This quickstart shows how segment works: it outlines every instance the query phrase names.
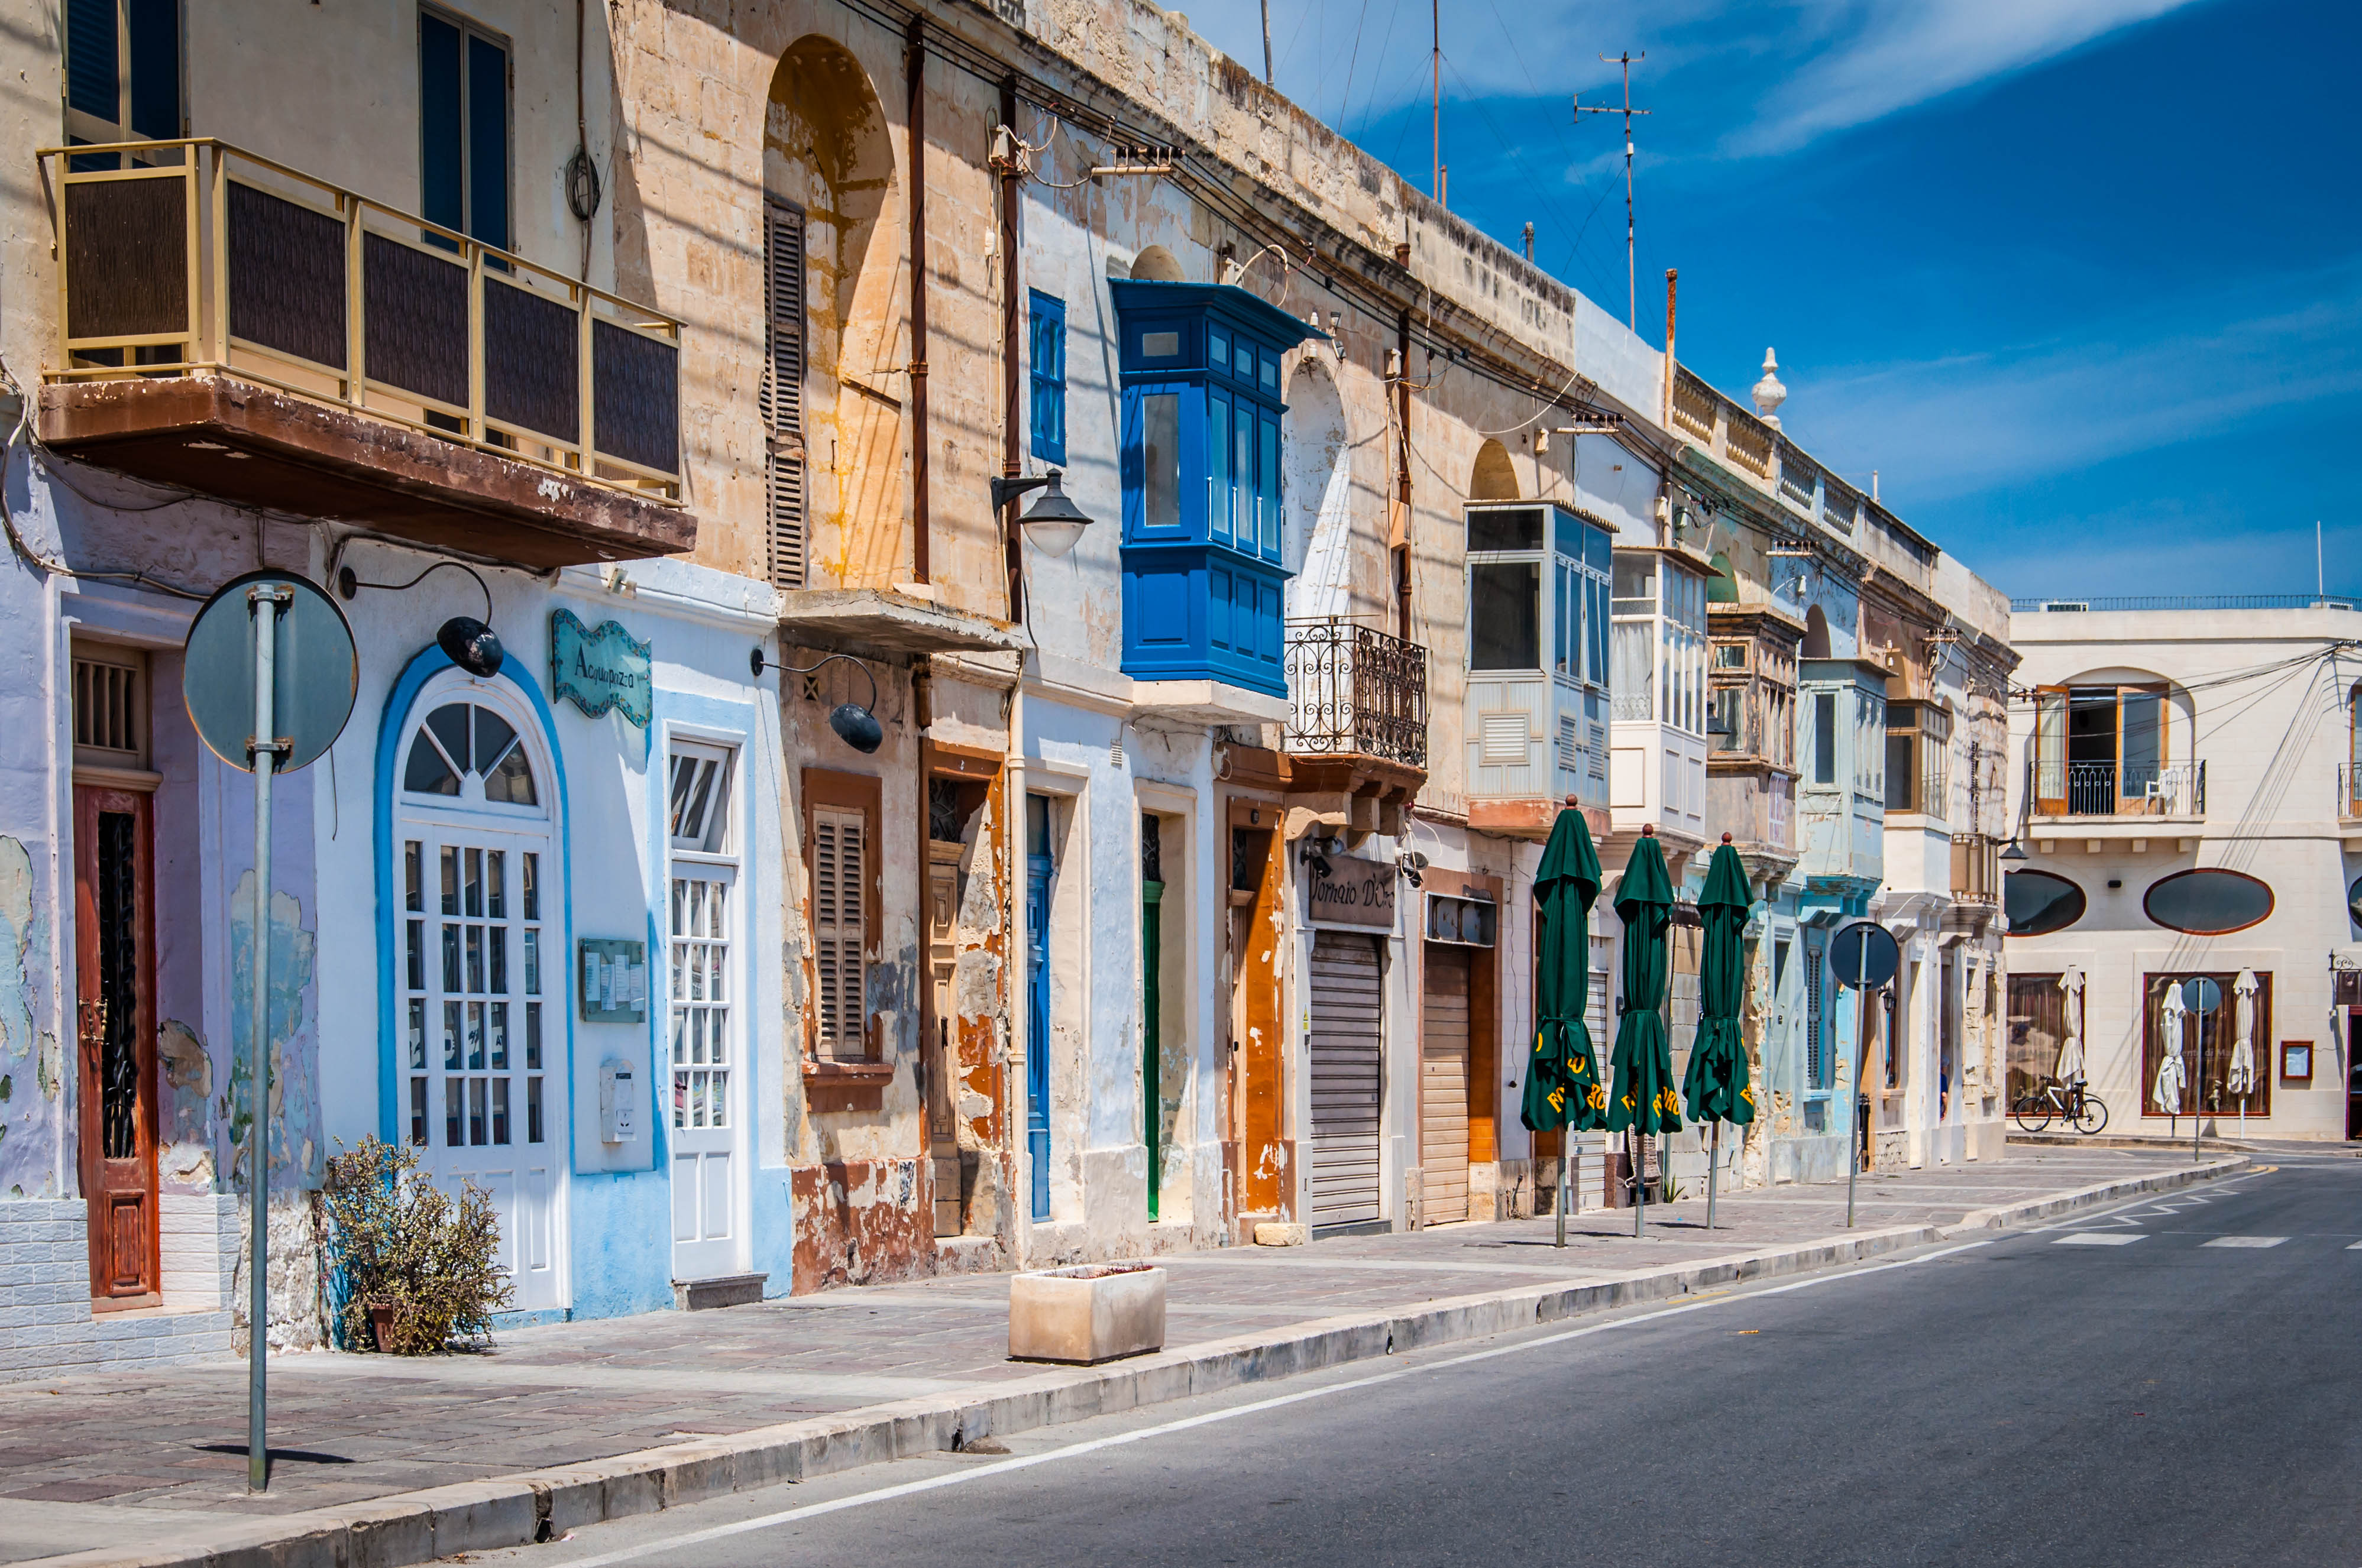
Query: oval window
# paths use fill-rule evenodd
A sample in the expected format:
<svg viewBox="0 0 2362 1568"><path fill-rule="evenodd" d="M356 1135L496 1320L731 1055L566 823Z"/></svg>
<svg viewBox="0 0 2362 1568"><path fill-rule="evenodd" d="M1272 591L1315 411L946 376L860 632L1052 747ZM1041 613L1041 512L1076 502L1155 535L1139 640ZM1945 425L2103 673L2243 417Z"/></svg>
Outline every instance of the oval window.
<svg viewBox="0 0 2362 1568"><path fill-rule="evenodd" d="M2213 935L2236 932L2257 924L2268 917L2274 909L2274 895L2267 883L2245 874L2218 867L2180 872L2151 884L2144 899L2144 911L2149 920L2160 926L2189 934Z"/></svg>
<svg viewBox="0 0 2362 1568"><path fill-rule="evenodd" d="M2362 927L2362 878L2358 878L2348 888L2348 908L2350 917L2357 927Z"/></svg>
<svg viewBox="0 0 2362 1568"><path fill-rule="evenodd" d="M2004 910L2010 936L2043 935L2069 928L2082 917L2086 907L2085 893L2073 882L2050 873L2034 870L2010 871L2004 878Z"/></svg>

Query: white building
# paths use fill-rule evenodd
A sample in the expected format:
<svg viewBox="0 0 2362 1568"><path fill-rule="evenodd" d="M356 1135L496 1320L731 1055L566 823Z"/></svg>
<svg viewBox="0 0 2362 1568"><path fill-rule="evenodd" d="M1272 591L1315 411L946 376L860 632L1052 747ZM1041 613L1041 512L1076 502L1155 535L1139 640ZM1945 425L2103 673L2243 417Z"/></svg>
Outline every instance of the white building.
<svg viewBox="0 0 2362 1568"><path fill-rule="evenodd" d="M2129 611L2050 600L2014 613L2012 640L2024 657L2012 709L2014 821L2025 858L2008 863L2008 1097L2013 1106L2054 1077L2068 1036L2081 1041L2091 1090L2106 1105L2111 1133L2189 1133L2193 1108L2217 1131L2283 1137L2346 1139L2358 1130L2347 1082L2362 941L2354 913L2362 807L2356 798L2356 712L2362 616L2351 605L2192 601ZM2220 1004L2211 1013L2176 1017L2168 991L2201 975L2215 981ZM2159 1073L2179 1048L2184 1086L2173 1104L2160 1099Z"/></svg>

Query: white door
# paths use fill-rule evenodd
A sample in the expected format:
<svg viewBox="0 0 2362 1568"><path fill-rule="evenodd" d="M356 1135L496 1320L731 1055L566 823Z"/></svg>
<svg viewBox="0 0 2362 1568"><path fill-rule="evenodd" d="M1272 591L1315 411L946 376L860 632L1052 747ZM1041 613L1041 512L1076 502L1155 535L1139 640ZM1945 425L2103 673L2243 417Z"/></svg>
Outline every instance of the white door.
<svg viewBox="0 0 2362 1568"><path fill-rule="evenodd" d="M566 1121L564 962L556 950L560 909L546 766L520 730L526 717L498 686L467 681L429 710L404 749L398 871L403 899L398 954L406 1130L425 1171L456 1196L468 1182L488 1192L499 1217L502 1264L513 1283L516 1309L544 1309L567 1304L559 1242Z"/></svg>
<svg viewBox="0 0 2362 1568"><path fill-rule="evenodd" d="M674 1278L702 1279L737 1274L746 1266L738 1195L744 1172L742 1090L734 944L737 867L727 851L730 752L677 743L670 769L672 862L668 914L670 1088L669 1120Z"/></svg>

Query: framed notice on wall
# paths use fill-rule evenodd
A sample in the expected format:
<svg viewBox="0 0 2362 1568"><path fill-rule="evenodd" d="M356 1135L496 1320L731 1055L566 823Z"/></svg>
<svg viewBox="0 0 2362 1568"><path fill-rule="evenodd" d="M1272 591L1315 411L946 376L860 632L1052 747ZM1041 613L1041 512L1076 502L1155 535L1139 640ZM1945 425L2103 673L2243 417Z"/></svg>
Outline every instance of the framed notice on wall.
<svg viewBox="0 0 2362 1568"><path fill-rule="evenodd" d="M2282 1040L2279 1043L2280 1058L2280 1077L2285 1080L2308 1083L2312 1075L2312 1042Z"/></svg>
<svg viewBox="0 0 2362 1568"><path fill-rule="evenodd" d="M646 943L636 940L585 938L578 942L577 988L579 1018L584 1022L637 1024L646 1022L647 998Z"/></svg>

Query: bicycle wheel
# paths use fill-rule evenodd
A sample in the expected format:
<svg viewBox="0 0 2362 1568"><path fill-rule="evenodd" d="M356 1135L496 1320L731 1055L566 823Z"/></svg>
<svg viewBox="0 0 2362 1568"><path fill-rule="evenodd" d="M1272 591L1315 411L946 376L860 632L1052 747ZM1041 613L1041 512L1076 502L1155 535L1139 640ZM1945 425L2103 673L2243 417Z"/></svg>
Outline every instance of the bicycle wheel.
<svg viewBox="0 0 2362 1568"><path fill-rule="evenodd" d="M2013 1112L2013 1119L2020 1129L2029 1133L2039 1133L2047 1131L2052 1119L2052 1109L2047 1099L2030 1099L2021 1100Z"/></svg>
<svg viewBox="0 0 2362 1568"><path fill-rule="evenodd" d="M2103 1131L2106 1125L2108 1113L2103 1101L2087 1093L2081 1098L2074 1121L2076 1132L2085 1135L2093 1135Z"/></svg>

